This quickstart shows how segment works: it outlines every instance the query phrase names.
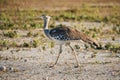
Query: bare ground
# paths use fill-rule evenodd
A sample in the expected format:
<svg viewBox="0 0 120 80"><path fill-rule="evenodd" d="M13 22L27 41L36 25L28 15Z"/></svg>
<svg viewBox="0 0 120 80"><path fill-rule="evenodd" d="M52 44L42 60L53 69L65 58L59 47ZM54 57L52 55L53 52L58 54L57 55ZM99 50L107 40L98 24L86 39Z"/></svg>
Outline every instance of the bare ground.
<svg viewBox="0 0 120 80"><path fill-rule="evenodd" d="M55 79L60 80L120 80L120 54L113 55L112 53L108 51L98 50L96 54L92 53L95 51L85 50L76 50L79 60L80 65L81 63L81 67L75 68L75 61L74 56L70 53L72 53L69 48L64 46L63 49L63 54L61 54L61 56L57 65L53 68L49 68L50 65L55 61L57 54L58 50L58 46L55 46L55 48L49 49L45 50L47 51L42 51L42 50L39 46L38 48L24 49L11 49L4 51L0 51L1 61L0 59L0 64L1 66L5 66L8 69L4 72L0 71L0 80L57 80ZM74 45L75 43L71 44Z"/></svg>
<svg viewBox="0 0 120 80"><path fill-rule="evenodd" d="M71 53L72 53L70 49L69 48L64 46L63 48L63 52L57 64L54 68L49 68L50 65L53 64L57 56L58 52L58 46L56 46L53 48L48 48L45 50L42 49L42 46L40 46L36 48L11 48L7 50L1 51L0 52L0 67L1 69L1 66L6 68L5 71L0 70L0 80L120 80L120 53L117 53L115 54L109 51L103 50L84 50L84 48L79 49L74 49L76 50L79 60L79 62L81 66L77 68L73 67L76 65L74 57ZM80 8L81 5L84 5L84 3L89 3L90 1L92 5L101 5L101 3L105 3L102 5L104 6L104 4L112 5L114 4L119 5L120 1L120 0L107 0L109 1L101 0L92 1L86 0L87 1L83 0L75 1L73 5L73 0L66 1L68 0L64 1L59 0L58 2L55 2L55 0L52 0L52 4L49 4L49 0L45 0L41 1L37 0L31 0L28 2L27 0L21 1L20 0L8 1L1 0L0 10L8 9L8 10L12 8L19 9L29 9L38 10L42 9L46 10L53 9L57 10L62 9L76 8ZM34 38L23 37L21 38L17 37L19 38L11 39L9 40L18 42L22 43L24 41L28 41ZM116 39L115 41L109 41L111 42L120 43L120 38L116 36L115 35ZM75 44L79 45L82 43L72 43L72 46L75 48L74 46ZM21 33L23 35L28 33L26 32L25 34L25 31L21 32L21 31L17 33ZM108 38L102 40L105 42L108 42ZM88 24L84 25L83 26L90 26L91 22L89 25ZM2 37L4 36L0 36L0 39L4 38ZM4 32L1 29L0 33ZM67 24L68 26L68 22L63 24ZM71 24L69 25L73 25L75 24ZM4 39L8 39L10 38L6 38ZM94 26L96 26L95 23ZM64 4L67 3L66 5ZM45 4L46 2L46 6Z"/></svg>
<svg viewBox="0 0 120 80"><path fill-rule="evenodd" d="M46 48L44 51L43 46L40 46L36 48L10 48L7 50L0 51L0 80L120 80L120 53L113 53L109 51L105 50L101 50L85 49L84 44L82 44L79 42L72 42L71 44L72 46L75 50L79 59L79 62L81 66L77 68L75 68L76 63L73 54L72 56L72 52L69 47L65 46L63 46L63 51L57 64L54 68L49 68L50 65L54 63L58 54L59 48L59 46L57 45L52 48L48 47L48 45L45 46ZM12 41L16 41L20 43L21 43L24 41L28 41L32 39L34 39L34 37L26 37L24 36L28 33L26 31L22 31L18 30L17 33L21 36L17 38L12 38L12 39L4 37L1 37L1 39L9 39ZM115 41L111 41L109 38L103 39L99 39L104 43L109 42L119 44L120 38L118 37L116 37ZM81 49L77 49L76 50L75 45L79 45ZM88 22L85 26L85 22L83 26L83 27L88 25ZM69 23L61 23L66 25ZM3 71L1 67L4 67L4 71ZM94 24L95 27L95 23L92 25L91 23L91 28ZM99 27L99 24L97 24L96 27ZM39 32L37 30L33 31L34 32ZM73 25L74 27L74 23L69 25ZM40 36L37 38L41 39ZM59 23L55 24L58 25L58 24ZM44 38L45 40L47 39L45 38ZM2 36L2 31L1 34ZM45 41L48 42L50 41Z"/></svg>

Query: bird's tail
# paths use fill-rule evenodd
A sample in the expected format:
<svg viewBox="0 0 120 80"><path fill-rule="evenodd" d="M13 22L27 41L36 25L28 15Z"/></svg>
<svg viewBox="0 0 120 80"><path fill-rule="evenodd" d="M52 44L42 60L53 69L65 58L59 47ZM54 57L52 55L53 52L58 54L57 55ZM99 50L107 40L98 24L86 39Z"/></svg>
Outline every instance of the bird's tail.
<svg viewBox="0 0 120 80"><path fill-rule="evenodd" d="M86 33L79 32L79 34L78 34L80 39L85 42L91 45L91 47L98 49L100 46L98 42L94 39L85 34Z"/></svg>
<svg viewBox="0 0 120 80"><path fill-rule="evenodd" d="M91 46L92 47L98 49L100 46L98 42L94 39L90 37L87 36L87 38L85 42L89 43Z"/></svg>

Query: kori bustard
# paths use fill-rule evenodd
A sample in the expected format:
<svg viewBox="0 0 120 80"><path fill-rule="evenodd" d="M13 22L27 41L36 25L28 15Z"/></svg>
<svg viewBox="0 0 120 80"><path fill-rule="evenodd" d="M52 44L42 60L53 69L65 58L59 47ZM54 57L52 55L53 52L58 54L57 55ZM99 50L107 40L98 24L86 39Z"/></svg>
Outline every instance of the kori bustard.
<svg viewBox="0 0 120 80"><path fill-rule="evenodd" d="M78 60L77 56L74 50L70 44L71 41L81 40L85 42L91 44L89 45L93 45L97 47L95 48L99 47L99 45L97 41L92 38L88 36L84 33L78 31L78 30L68 27L64 26L58 27L51 29L48 28L48 24L50 20L50 18L52 17L43 15L39 17L42 18L44 21L44 29L43 27L45 35L50 39L54 41L55 43L59 44L59 48L60 46L59 51L59 52L56 60L54 64L51 66L49 67L54 67L57 63L61 53L62 53L62 46L63 44L67 44L70 48L71 49L76 61L77 65L77 67L80 66Z"/></svg>

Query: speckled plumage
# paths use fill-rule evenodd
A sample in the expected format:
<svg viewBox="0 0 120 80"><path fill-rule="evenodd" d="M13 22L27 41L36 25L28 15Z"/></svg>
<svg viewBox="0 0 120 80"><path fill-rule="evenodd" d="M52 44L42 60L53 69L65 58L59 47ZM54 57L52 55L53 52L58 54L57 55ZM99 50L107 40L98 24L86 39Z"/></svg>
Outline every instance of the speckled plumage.
<svg viewBox="0 0 120 80"><path fill-rule="evenodd" d="M95 40L83 33L78 31L79 30L74 29L70 27L63 26L51 29L48 29L48 23L50 19L50 16L48 16L42 15L41 17L44 21L44 32L46 36L50 39L54 41L58 44L60 45L59 52L59 53L55 62L52 67L55 65L56 65L61 53L62 53L62 45L71 42L69 41L81 40L92 45L96 45L94 46L99 47L99 45L96 40ZM73 52L73 54L75 57L77 64L78 67L79 65L79 64L77 56L74 50L70 44L68 44L68 45Z"/></svg>
<svg viewBox="0 0 120 80"><path fill-rule="evenodd" d="M75 40L73 41L77 40L81 40L90 44L92 44L98 47L99 45L96 40L93 39L87 36L86 34L79 31L70 27L62 26L63 27L58 27L51 30L50 29L49 35L50 33L51 38L53 38L57 40L64 41L72 41Z"/></svg>

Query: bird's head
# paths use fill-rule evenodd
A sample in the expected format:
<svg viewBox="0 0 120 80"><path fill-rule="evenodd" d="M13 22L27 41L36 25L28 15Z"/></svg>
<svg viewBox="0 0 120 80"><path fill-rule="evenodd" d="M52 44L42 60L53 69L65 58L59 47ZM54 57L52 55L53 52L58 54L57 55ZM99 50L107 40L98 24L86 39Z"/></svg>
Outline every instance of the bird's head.
<svg viewBox="0 0 120 80"><path fill-rule="evenodd" d="M44 15L40 16L41 19L48 20L52 17L49 16Z"/></svg>

